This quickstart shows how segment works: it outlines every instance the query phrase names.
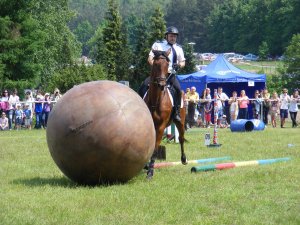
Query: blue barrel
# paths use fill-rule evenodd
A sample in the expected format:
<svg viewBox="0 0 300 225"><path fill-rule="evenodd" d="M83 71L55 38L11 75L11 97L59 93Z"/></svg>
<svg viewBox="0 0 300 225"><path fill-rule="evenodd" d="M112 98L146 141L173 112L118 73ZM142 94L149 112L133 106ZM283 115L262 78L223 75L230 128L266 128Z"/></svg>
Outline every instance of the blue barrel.
<svg viewBox="0 0 300 225"><path fill-rule="evenodd" d="M257 119L253 119L251 120L254 125L254 131L260 131L265 129L265 125L263 121Z"/></svg>
<svg viewBox="0 0 300 225"><path fill-rule="evenodd" d="M252 121L244 119L237 119L239 120L235 120L231 122L230 127L231 131L234 132L246 132L244 131L248 132L252 131L254 129L254 125Z"/></svg>

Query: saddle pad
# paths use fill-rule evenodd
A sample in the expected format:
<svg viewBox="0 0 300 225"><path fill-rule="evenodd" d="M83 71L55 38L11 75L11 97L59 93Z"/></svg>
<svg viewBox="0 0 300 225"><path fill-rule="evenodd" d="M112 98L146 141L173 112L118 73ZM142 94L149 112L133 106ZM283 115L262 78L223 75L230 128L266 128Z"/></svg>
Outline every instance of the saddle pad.
<svg viewBox="0 0 300 225"><path fill-rule="evenodd" d="M174 107L174 102L173 97L168 87L167 89L168 95L171 101L172 106ZM181 98L181 105L180 103L181 106L179 107L183 108L184 104L183 103L183 98ZM143 98L144 100L147 95L148 91L148 90L147 90Z"/></svg>

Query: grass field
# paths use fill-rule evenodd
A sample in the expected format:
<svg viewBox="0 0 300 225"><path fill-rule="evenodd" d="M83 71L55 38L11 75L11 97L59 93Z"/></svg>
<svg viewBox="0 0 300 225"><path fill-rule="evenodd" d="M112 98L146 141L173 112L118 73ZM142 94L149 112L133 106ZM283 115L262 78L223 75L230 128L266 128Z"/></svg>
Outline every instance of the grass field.
<svg viewBox="0 0 300 225"><path fill-rule="evenodd" d="M235 66L243 70L255 73L264 73L270 75L278 75L278 68L282 66L284 62L280 61L256 61L258 62L252 61L253 62L247 61L249 62L245 62L233 63Z"/></svg>
<svg viewBox="0 0 300 225"><path fill-rule="evenodd" d="M278 68L284 65L282 61L240 61L242 62L237 62L231 63L236 67L243 70L254 73L264 73L268 75L279 75ZM204 61L203 63L206 65L212 62L208 61Z"/></svg>
<svg viewBox="0 0 300 225"><path fill-rule="evenodd" d="M54 163L51 157L47 147L45 130L20 131L0 132L0 224L10 225L15 224L141 224L154 224L158 225L173 224L243 224L300 224L300 128L273 129L268 127L265 131L245 133L231 133L229 129L219 130L218 140L222 147L216 149L204 147L204 135L208 130L196 128L188 130L186 137L189 142L185 144L188 159L199 159L213 157L231 156L233 161L239 161L286 157L291 157L291 161L283 162L269 165L244 167L212 172L190 173L191 165L183 165L156 170L154 178L150 181L146 181L144 171L126 184L121 185L88 187L76 185L62 174ZM180 153L178 144L165 142L168 161L180 161ZM213 135L213 128L208 131ZM293 144L292 148L287 146Z"/></svg>

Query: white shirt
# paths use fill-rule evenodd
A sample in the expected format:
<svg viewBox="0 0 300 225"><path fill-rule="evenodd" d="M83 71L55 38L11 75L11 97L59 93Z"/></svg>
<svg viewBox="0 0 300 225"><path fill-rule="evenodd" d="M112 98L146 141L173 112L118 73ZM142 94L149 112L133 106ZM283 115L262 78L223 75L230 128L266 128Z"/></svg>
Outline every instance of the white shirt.
<svg viewBox="0 0 300 225"><path fill-rule="evenodd" d="M290 101L290 96L286 94L281 94L280 96L281 106L280 104L280 109L285 109L287 110L289 105L288 105Z"/></svg>
<svg viewBox="0 0 300 225"><path fill-rule="evenodd" d="M216 100L218 101L217 102L218 109L222 109L223 107L224 102L223 104L222 101L225 101L229 99L229 98L223 91L221 94L217 93L217 97L221 99Z"/></svg>
<svg viewBox="0 0 300 225"><path fill-rule="evenodd" d="M300 101L300 99L298 98L294 98L292 95L291 97L289 109L290 112L298 112L299 108L298 110L298 105L297 105Z"/></svg>
<svg viewBox="0 0 300 225"><path fill-rule="evenodd" d="M16 103L20 102L19 101L19 96L15 95L14 97L14 95L10 95L9 100L9 109L15 109L16 107Z"/></svg>
<svg viewBox="0 0 300 225"><path fill-rule="evenodd" d="M154 52L153 54L152 50L164 51L168 51L171 47L166 40L162 40L164 41L159 41L155 42L152 46L152 48L149 54L149 56L155 57L154 56ZM184 61L185 61L185 59L182 47L176 43L172 45L173 46L176 52L177 58L177 63ZM173 53L172 50L168 57L170 60L168 71L170 73L172 72L173 60Z"/></svg>

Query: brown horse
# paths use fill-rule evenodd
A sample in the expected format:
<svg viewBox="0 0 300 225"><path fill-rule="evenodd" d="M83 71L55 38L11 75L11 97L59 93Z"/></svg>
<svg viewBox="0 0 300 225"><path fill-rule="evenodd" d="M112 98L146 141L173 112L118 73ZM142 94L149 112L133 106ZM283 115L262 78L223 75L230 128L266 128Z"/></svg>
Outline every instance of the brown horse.
<svg viewBox="0 0 300 225"><path fill-rule="evenodd" d="M153 50L154 56L153 61L154 59L150 79L150 84L148 92L145 98L145 101L151 113L154 123L156 134L156 140L154 152L152 156L148 167L147 176L150 179L153 175L154 171L155 155L159 148L164 132L165 128L169 126L172 122L172 111L173 107L167 88L168 68L170 61L168 57L171 51L171 47L168 51L157 51ZM174 121L175 124L179 132L179 140L181 148L181 160L182 164L187 165L187 160L184 151L184 133L185 131L184 126L186 114L185 107L180 109L181 122Z"/></svg>

